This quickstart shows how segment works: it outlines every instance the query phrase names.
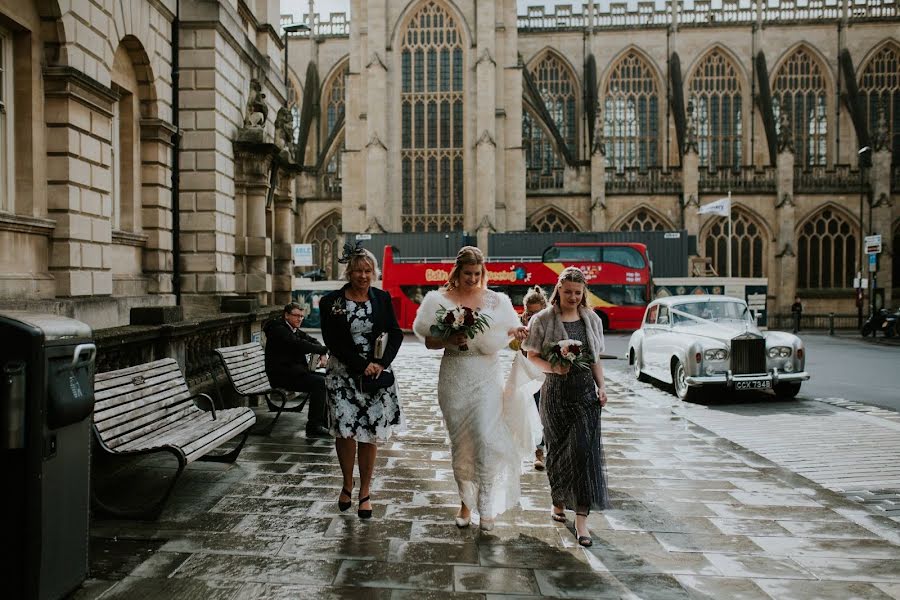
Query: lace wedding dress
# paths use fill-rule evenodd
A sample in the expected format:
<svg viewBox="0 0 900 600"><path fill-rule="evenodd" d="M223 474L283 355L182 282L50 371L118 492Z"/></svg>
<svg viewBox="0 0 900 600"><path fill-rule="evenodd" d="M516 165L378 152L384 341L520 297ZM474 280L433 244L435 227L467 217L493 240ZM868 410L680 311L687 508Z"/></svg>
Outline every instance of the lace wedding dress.
<svg viewBox="0 0 900 600"><path fill-rule="evenodd" d="M508 331L521 324L508 296L487 290L484 294L480 311L489 318L489 329L467 342L469 350L444 349L438 383L438 400L449 435L453 470L462 501L485 518L492 518L517 504L520 496L520 479L524 458L531 456L541 435L539 420L529 385L531 378L523 375L515 366L509 382L504 385L503 370L498 353L509 341ZM456 305L441 291L434 291L427 294L420 306L413 327L415 333L421 340L430 335L430 327L437 322L436 311L442 306L450 308Z"/></svg>

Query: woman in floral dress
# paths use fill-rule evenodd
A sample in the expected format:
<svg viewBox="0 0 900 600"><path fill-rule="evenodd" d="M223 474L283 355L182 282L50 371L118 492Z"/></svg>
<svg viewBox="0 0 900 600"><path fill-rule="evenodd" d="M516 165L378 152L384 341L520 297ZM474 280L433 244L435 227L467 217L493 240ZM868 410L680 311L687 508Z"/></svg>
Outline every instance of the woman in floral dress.
<svg viewBox="0 0 900 600"><path fill-rule="evenodd" d="M390 366L402 343L403 335L397 323L389 294L370 285L377 272L377 261L371 253L359 247L346 246L341 262L346 264L345 275L348 281L342 288L326 295L320 303L323 339L331 354L326 370L326 382L330 431L335 437L335 444L343 478L343 487L337 504L342 512L351 507L354 463L358 460L360 479L358 516L369 519L372 514L369 490L376 459L377 442L388 440L395 429L401 426L402 416L397 389Z"/></svg>

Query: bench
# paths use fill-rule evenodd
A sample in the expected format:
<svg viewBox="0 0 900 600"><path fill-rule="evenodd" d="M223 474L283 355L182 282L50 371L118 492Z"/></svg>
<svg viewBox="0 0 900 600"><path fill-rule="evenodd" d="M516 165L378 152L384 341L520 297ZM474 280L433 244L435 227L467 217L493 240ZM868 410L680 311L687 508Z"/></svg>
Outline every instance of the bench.
<svg viewBox="0 0 900 600"><path fill-rule="evenodd" d="M256 420L254 412L248 408L235 408L216 411L211 398L205 394L191 395L178 363L174 359L168 358L132 367L96 374L94 379L95 401L92 428L101 448L112 455L138 455L159 452L170 452L178 460L178 470L161 499L153 505L138 509L126 510L108 506L92 492L92 498L96 506L112 515L133 518L157 518L186 465L196 460L235 462ZM235 448L225 453L209 454L216 448L243 433L243 437ZM202 397L209 403L210 411L201 409L194 401Z"/></svg>
<svg viewBox="0 0 900 600"><path fill-rule="evenodd" d="M283 411L301 412L309 396L304 392L292 392L272 386L265 371L265 352L263 347L258 341L241 345L218 348L214 350L220 361L230 385L236 395L243 398L264 396L270 410L276 412L275 418L263 430L253 433L269 434ZM319 355L309 355L309 369L314 372ZM299 404L288 407L287 402L290 394L296 394L294 399L299 400ZM222 400L217 382L213 373L215 386L221 404ZM275 395L280 399L280 404L272 400Z"/></svg>

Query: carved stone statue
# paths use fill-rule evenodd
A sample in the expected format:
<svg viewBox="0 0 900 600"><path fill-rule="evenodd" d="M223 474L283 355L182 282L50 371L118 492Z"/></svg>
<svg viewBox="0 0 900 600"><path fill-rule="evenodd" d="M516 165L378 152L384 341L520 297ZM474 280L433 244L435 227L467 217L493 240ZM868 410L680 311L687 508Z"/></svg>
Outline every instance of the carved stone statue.
<svg viewBox="0 0 900 600"><path fill-rule="evenodd" d="M291 107L284 105L278 110L275 120L275 142L278 147L282 149L282 154L286 154L285 158L293 162L294 145L293 134L293 119Z"/></svg>
<svg viewBox="0 0 900 600"><path fill-rule="evenodd" d="M246 114L244 124L244 128L256 128L261 129L265 127L265 123L267 119L268 107L265 102L266 95L262 91L261 85L257 79L253 78L250 82L250 87Z"/></svg>
<svg viewBox="0 0 900 600"><path fill-rule="evenodd" d="M794 152L794 148L792 127L789 115L788 116L787 111L782 109L779 115L779 129L777 139L777 146L778 152Z"/></svg>
<svg viewBox="0 0 900 600"><path fill-rule="evenodd" d="M890 150L889 137L889 132L885 112L885 104L883 100L878 105L877 119L872 138L872 146L874 151L878 151L886 149Z"/></svg>
<svg viewBox="0 0 900 600"><path fill-rule="evenodd" d="M695 153L699 153L697 138L697 124L694 112L694 104L692 100L688 104L687 110L685 132L684 153L691 151Z"/></svg>
<svg viewBox="0 0 900 600"><path fill-rule="evenodd" d="M591 154L599 152L602 156L606 156L605 142L603 136L603 126L602 109L598 104L593 125L593 141L591 150Z"/></svg>

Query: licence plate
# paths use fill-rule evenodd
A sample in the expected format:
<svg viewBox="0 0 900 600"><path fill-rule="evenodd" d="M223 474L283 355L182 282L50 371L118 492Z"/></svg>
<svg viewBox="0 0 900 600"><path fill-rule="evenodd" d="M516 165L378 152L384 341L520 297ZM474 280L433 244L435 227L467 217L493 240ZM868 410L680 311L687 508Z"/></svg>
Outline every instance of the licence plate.
<svg viewBox="0 0 900 600"><path fill-rule="evenodd" d="M734 386L736 390L746 390L769 389L772 387L772 382L768 378L763 380L739 380L734 382Z"/></svg>

